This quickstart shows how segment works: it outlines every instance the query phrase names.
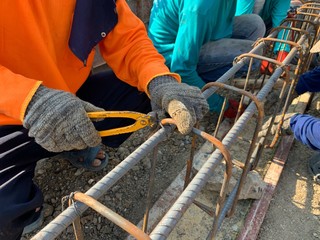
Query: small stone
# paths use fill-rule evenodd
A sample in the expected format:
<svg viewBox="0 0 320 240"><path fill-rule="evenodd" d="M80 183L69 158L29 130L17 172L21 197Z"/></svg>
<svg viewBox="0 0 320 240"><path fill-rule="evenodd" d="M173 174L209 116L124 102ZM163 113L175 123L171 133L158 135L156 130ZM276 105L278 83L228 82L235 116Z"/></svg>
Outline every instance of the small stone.
<svg viewBox="0 0 320 240"><path fill-rule="evenodd" d="M140 167L139 166L136 166L132 167L132 170L135 171L139 171L140 169Z"/></svg>
<svg viewBox="0 0 320 240"><path fill-rule="evenodd" d="M258 199L261 197L266 185L259 173L257 171L251 170L247 175L245 183L242 187L239 199ZM214 175L210 178L205 187L206 190L218 192L221 190L223 179L225 168L225 162L220 163L214 171ZM241 168L233 167L232 174L227 191L228 195L232 191L237 181L236 179L240 179L240 177L242 172ZM199 171L196 167L200 165L195 165L194 170Z"/></svg>
<svg viewBox="0 0 320 240"><path fill-rule="evenodd" d="M101 224L98 224L97 226L97 230L100 230L101 228Z"/></svg>
<svg viewBox="0 0 320 240"><path fill-rule="evenodd" d="M94 183L96 181L93 179L89 179L88 181L88 185L89 183L90 185Z"/></svg>
<svg viewBox="0 0 320 240"><path fill-rule="evenodd" d="M233 231L237 232L239 228L238 227L237 225L233 225L232 228Z"/></svg>
<svg viewBox="0 0 320 240"><path fill-rule="evenodd" d="M77 170L74 175L76 176L80 176L85 170L84 168L79 169L81 168L77 169Z"/></svg>
<svg viewBox="0 0 320 240"><path fill-rule="evenodd" d="M54 210L54 207L51 205L44 203L43 206L44 212L44 216L45 218L52 215Z"/></svg>

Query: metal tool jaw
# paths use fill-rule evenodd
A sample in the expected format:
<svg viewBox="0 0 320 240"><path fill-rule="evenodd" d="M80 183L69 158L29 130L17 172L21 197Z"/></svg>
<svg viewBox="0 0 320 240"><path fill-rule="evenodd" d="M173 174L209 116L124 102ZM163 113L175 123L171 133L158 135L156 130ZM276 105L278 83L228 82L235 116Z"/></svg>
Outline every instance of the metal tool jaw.
<svg viewBox="0 0 320 240"><path fill-rule="evenodd" d="M151 112L147 114L131 111L102 111L100 112L89 112L87 116L91 119L95 119L116 118L129 118L134 120L136 121L132 124L127 126L111 129L99 131L100 136L103 137L117 135L121 134L134 132L148 126L153 127L157 124L157 120L156 113L152 112Z"/></svg>

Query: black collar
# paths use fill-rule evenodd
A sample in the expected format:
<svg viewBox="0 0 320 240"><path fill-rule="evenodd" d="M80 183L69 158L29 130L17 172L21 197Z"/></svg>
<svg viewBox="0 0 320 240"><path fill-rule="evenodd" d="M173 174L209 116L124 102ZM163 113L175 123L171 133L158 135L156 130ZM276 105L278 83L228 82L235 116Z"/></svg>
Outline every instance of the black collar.
<svg viewBox="0 0 320 240"><path fill-rule="evenodd" d="M72 27L69 40L69 46L72 52L82 61L86 64L87 59L89 54L96 45L111 31L118 22L118 18L116 8L115 0L77 0L74 12Z"/></svg>

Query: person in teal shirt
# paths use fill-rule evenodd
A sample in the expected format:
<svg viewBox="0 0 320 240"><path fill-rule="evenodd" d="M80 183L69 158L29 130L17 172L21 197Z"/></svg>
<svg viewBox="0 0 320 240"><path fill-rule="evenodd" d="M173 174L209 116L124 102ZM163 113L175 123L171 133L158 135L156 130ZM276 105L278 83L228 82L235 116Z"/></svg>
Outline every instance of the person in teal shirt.
<svg viewBox="0 0 320 240"><path fill-rule="evenodd" d="M267 31L271 29L272 28L280 26L281 22L287 17L287 13L290 7L290 0L238 0L237 5L236 12L236 16L238 16L246 14L253 14L251 13L258 14L262 18L265 23Z"/></svg>
<svg viewBox="0 0 320 240"><path fill-rule="evenodd" d="M236 7L236 0L216 0L212 1L204 0L154 0L151 11L148 32L150 38L157 49L165 58L166 64L172 71L180 74L184 83L201 88L207 83L215 81L225 73L232 65L234 58L251 50L254 41L265 34L265 24L259 16L254 14L235 17ZM214 93L208 100L211 111L220 112L221 110L224 98ZM234 117L235 102L229 100L229 105L225 113L225 117ZM240 74L247 70L244 68L238 73Z"/></svg>
<svg viewBox="0 0 320 240"><path fill-rule="evenodd" d="M287 17L287 13L290 8L290 4L291 0L238 0L237 5L236 12L236 16L239 16L247 14L253 14L251 13L258 14L262 18L266 26L266 34L268 35L271 29L280 26L281 22ZM286 44L276 43L275 45L274 52L277 56L277 60L281 62L284 60L291 48ZM278 35L278 39L286 39L288 34L284 31L280 31ZM265 62L263 61L261 69L263 73L265 72L267 67ZM268 69L269 72L272 73L274 69Z"/></svg>

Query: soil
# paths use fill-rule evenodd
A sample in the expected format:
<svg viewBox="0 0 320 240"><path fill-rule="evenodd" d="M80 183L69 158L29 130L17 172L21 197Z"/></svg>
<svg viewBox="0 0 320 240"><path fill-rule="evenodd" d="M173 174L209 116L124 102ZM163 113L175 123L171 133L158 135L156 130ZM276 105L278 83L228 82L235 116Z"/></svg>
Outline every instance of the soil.
<svg viewBox="0 0 320 240"><path fill-rule="evenodd" d="M60 213L62 208L61 200L64 196L68 196L75 191L85 192L117 165L146 140L150 130L146 128L134 133L117 149L105 147L109 157L109 162L107 168L100 172L93 172L87 171L73 167L68 161L58 156L48 159L43 159L38 163L34 180L43 191L44 198L45 220L42 228L46 225ZM99 201L106 206L136 225L142 218L145 210L145 203L149 180L149 175L151 167L151 153L135 166L113 187ZM152 200L152 204L156 201L162 193L182 170L190 153L191 136L182 136L176 132L171 135L168 140L159 145L158 157L156 167L155 190ZM81 218L85 239L90 239L94 240L103 239L123 239L128 235L120 228L92 210L88 209ZM57 239L74 239L73 229L71 224L64 233L60 235ZM24 236L25 239L30 239L37 231ZM213 116L208 116L205 118L207 122ZM204 144L200 139L198 145Z"/></svg>
<svg viewBox="0 0 320 240"><path fill-rule="evenodd" d="M314 183L307 169L307 159L315 152L296 141L291 150L287 165L284 170L277 190L258 237L259 240L292 239L320 239L320 185ZM41 160L38 164L34 181L38 184L43 191L44 197L45 220L42 227L46 225L60 213L62 209L61 199L75 191L85 192L145 141L150 129L143 129L133 134L123 145L116 149L105 147L109 157L109 163L106 169L100 172L90 172L75 168L67 161L58 156L48 159ZM151 153L129 171L126 175L99 200L103 204L136 225L143 217L151 167ZM163 192L183 169L190 154L191 136L183 136L175 132L167 140L160 144L156 169L155 190L152 200L153 204ZM108 239L112 240L125 239L128 234L120 228L89 208L81 217L85 239L97 240ZM243 223L247 207L251 200L240 200L237 213L233 216L233 221ZM200 125L207 132L214 132L209 123L216 121L217 117L215 114L208 114ZM75 239L73 229L70 225L57 239ZM241 229L230 229L223 227L225 233L236 232ZM236 233L226 238L225 236L218 239L236 239ZM37 231L24 236L23 239L30 239ZM309 113L320 116L318 112L311 109ZM203 140L198 141L198 147L202 146Z"/></svg>
<svg viewBox="0 0 320 240"><path fill-rule="evenodd" d="M320 239L320 184L314 182L311 174L308 169L308 159L316 152L300 143L299 141L295 141L292 147L285 167L277 187L275 196L274 196L265 218L258 237L258 240L281 240L285 239L296 240L315 240ZM310 110L306 112L314 116L320 117L319 109L316 111L314 107Z"/></svg>

